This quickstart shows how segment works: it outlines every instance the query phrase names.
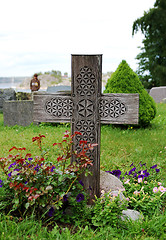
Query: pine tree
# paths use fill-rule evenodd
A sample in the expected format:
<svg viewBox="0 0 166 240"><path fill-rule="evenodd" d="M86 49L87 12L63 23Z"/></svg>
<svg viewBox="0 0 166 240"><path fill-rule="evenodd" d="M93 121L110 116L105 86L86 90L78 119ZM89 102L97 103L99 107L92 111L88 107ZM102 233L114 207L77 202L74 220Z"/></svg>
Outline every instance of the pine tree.
<svg viewBox="0 0 166 240"><path fill-rule="evenodd" d="M106 86L105 93L139 93L139 125L143 127L144 127L150 124L151 120L155 117L156 113L156 108L154 100L152 98L145 89L140 81L138 76L129 66L125 60L123 60L119 65L117 69L111 76L108 80Z"/></svg>

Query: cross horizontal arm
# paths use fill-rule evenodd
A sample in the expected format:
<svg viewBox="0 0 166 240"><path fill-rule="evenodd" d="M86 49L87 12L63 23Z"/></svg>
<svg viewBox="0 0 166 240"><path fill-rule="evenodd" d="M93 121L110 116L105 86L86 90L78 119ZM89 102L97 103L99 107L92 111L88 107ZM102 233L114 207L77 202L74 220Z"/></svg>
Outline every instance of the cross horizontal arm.
<svg viewBox="0 0 166 240"><path fill-rule="evenodd" d="M98 100L98 104L99 108L98 109L100 117L100 122L103 124L138 124L139 104L139 94L102 94ZM42 94L38 93L34 95L34 103L33 116L34 122L70 122L72 117L73 102L72 101L71 94L58 94L60 93L52 94Z"/></svg>

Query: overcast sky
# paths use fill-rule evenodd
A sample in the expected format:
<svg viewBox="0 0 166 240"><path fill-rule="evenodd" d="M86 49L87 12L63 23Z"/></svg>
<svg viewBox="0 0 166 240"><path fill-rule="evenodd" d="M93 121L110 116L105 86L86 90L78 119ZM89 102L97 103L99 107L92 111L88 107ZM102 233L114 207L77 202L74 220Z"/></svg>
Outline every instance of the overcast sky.
<svg viewBox="0 0 166 240"><path fill-rule="evenodd" d="M154 6L155 0L0 0L0 77L9 76L32 76L35 72L57 70L71 74L71 54L103 54L103 64L102 66L103 72L115 71L121 61L125 59L134 71L137 69L137 61L134 59L139 52L138 46L140 46L142 41L142 34L138 33L132 37L132 26L134 21L143 15L144 11L148 10Z"/></svg>

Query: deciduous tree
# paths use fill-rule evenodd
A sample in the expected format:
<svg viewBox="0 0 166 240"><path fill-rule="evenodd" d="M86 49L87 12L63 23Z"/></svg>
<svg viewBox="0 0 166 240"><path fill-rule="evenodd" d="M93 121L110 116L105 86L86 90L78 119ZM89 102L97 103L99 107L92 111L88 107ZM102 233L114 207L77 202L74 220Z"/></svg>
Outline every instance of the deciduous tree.
<svg viewBox="0 0 166 240"><path fill-rule="evenodd" d="M136 20L133 24L133 35L139 31L139 29L143 33L145 37L142 42L144 46L140 48L141 50L140 54L138 54L136 58L139 60L139 67L137 72L142 82L146 88L150 88L154 86L166 86L166 0L156 0L155 4L153 9L152 7L148 12L144 12L144 16Z"/></svg>

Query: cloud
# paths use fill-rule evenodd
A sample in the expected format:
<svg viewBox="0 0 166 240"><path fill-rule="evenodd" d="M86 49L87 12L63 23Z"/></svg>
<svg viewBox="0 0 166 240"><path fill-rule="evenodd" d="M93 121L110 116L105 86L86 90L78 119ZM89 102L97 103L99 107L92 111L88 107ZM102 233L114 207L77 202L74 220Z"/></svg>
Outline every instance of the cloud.
<svg viewBox="0 0 166 240"><path fill-rule="evenodd" d="M129 0L119 0L115 1L111 0L86 0L82 1L76 0L31 0L27 1L17 0L5 0L1 5L0 23L4 22L0 26L0 75L3 76L28 74L32 75L35 71L46 71L54 69L64 72L67 71L70 75L71 69L71 54L103 54L103 71L114 71L123 58L136 70L136 62L135 58L139 51L137 47L141 45L142 37L139 33L133 39L132 34L132 25L135 19L143 15L143 12L153 6L154 0L150 0L146 1L142 0L137 1Z"/></svg>

